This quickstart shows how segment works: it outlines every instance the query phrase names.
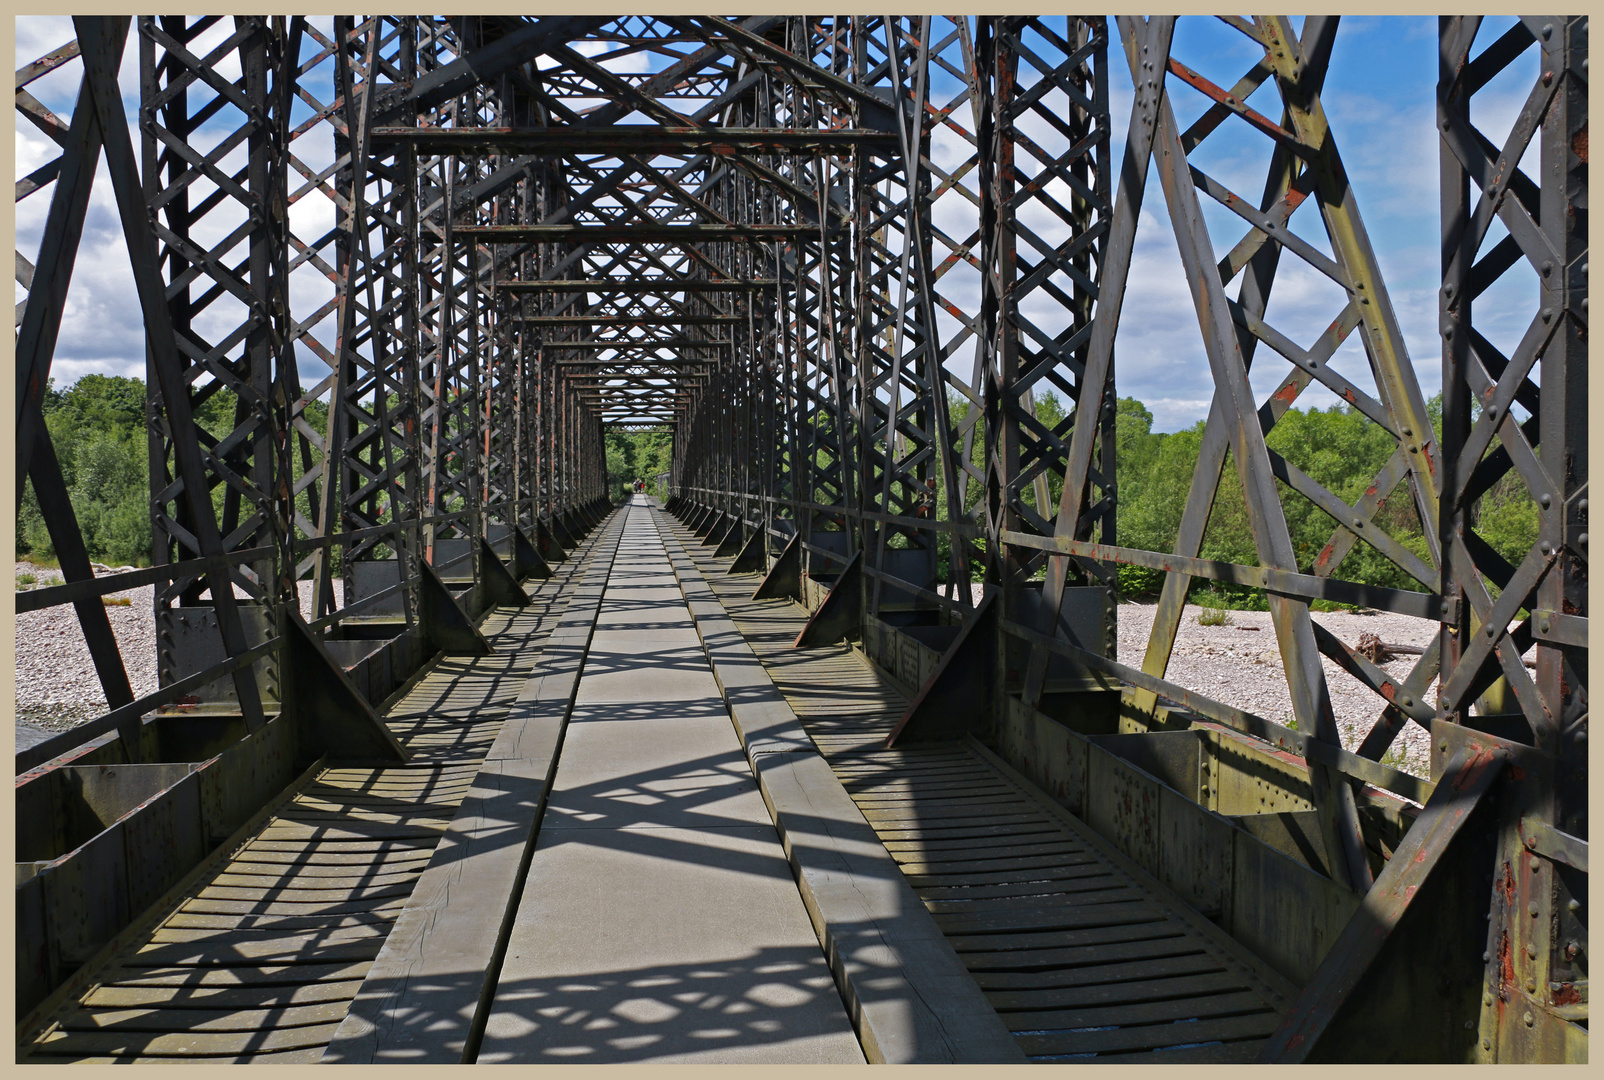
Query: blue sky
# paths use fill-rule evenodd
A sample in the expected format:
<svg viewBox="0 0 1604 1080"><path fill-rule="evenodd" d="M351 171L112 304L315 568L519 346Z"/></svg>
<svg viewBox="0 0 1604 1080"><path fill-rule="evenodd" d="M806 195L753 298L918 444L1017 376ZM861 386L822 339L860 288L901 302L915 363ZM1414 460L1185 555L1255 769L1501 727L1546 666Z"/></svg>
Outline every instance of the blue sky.
<svg viewBox="0 0 1604 1080"><path fill-rule="evenodd" d="M1348 17L1342 19L1324 95L1326 108L1422 388L1428 396L1440 388L1440 349L1435 330L1439 265L1438 144L1433 123L1437 56L1435 17ZM1141 222L1117 350L1118 392L1141 399L1155 412L1157 430L1178 430L1204 417L1213 388L1160 187L1152 176ZM142 330L115 209L101 166L53 369L58 386L90 372L143 376ZM1341 290L1284 256L1267 319L1299 344L1311 343L1343 307ZM1227 88L1253 64L1257 48L1242 34L1211 18L1181 18L1173 55ZM1259 199L1269 142L1233 119L1195 153L1193 162L1246 198ZM1495 342L1519 337L1536 295L1518 274L1515 281L1478 303L1478 318ZM1485 129L1498 139L1536 75L1535 56L1529 53L1505 79L1488 87L1479 97ZM52 16L17 18L17 62L24 64L71 38L70 19ZM1115 45L1110 72L1115 162L1119 161L1131 99L1126 69ZM74 64L28 88L65 119L70 115L79 68ZM42 191L17 207L18 250L34 258L50 196ZM16 132L19 176L48 159L54 146L24 122ZM298 315L317 309L331 293L327 282L309 269L296 277L291 298ZM1205 199L1205 218L1220 255L1239 237L1246 226ZM313 195L296 207L297 228L312 236L334 220L328 200ZM1261 349L1252 381L1262 397L1289 370L1286 362ZM1168 91L1183 127L1203 110L1203 96L1171 78ZM1366 389L1374 388L1363 355L1351 341L1335 360L1344 374ZM1316 209L1307 203L1291 221L1298 234L1328 252ZM137 105L137 44L131 40L121 78L131 118ZM1248 103L1277 120L1280 111L1273 86L1266 85ZM979 292L955 278L947 295L963 307ZM313 136L297 146L308 161L333 151ZM1513 20L1487 19L1477 45L1495 39ZM1301 404L1326 406L1335 400L1321 389L1307 391ZM970 350L966 346L952 364L967 379ZM305 381L318 370L303 361Z"/></svg>

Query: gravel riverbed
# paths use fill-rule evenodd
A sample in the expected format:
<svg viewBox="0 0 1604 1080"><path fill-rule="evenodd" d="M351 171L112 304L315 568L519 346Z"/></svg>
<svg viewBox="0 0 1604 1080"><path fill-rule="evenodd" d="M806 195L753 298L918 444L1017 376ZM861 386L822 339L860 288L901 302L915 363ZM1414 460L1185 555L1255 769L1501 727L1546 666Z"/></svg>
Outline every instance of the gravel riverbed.
<svg viewBox="0 0 1604 1080"><path fill-rule="evenodd" d="M1187 604L1165 678L1205 696L1286 726L1293 717L1291 698L1269 612L1229 611L1229 625L1200 626L1196 618L1205 609ZM1439 623L1390 613L1315 612L1311 617L1352 648L1362 633L1372 633L1389 645L1427 646L1437 632ZM1323 655L1322 664L1343 746L1355 751L1382 711L1382 698ZM1118 661L1140 669L1156 612L1156 604L1129 603L1118 606ZM1429 731L1410 721L1393 746L1394 754L1403 753L1402 769L1424 778L1429 772ZM1422 658L1405 654L1380 665L1395 680L1402 681ZM1426 692L1426 700L1436 701L1437 685L1435 678Z"/></svg>
<svg viewBox="0 0 1604 1080"><path fill-rule="evenodd" d="M1202 626L1196 620L1202 608L1187 605L1166 678L1222 702L1285 725L1292 716L1290 698L1268 612L1232 611L1228 625ZM16 672L17 744L19 748L106 712L107 706L73 609L69 606L18 615L16 629ZM131 603L106 607L136 698L157 690L152 585L112 594ZM1316 613L1313 618L1351 646L1367 631L1387 643L1425 647L1436 631L1436 623L1394 614ZM1354 750L1382 710L1379 698L1330 660L1322 658L1333 706L1345 747ZM1139 668L1156 611L1155 604L1125 603L1118 608L1118 661ZM1394 746L1404 754L1403 767L1418 775L1426 776L1429 736L1424 729L1410 722ZM33 574L38 586L61 582L60 572L19 561L16 575ZM1404 679L1420 657L1404 655L1382 665L1395 679ZM302 616L311 617L311 582L301 582ZM343 602L343 587L336 581L337 602ZM1437 694L1435 680L1428 692L1429 701Z"/></svg>
<svg viewBox="0 0 1604 1080"><path fill-rule="evenodd" d="M107 712L108 706L72 605L16 615L15 637L17 749ZM106 609L136 699L158 689L153 585L109 594L107 600L128 599L128 605L106 604ZM26 562L16 562L15 576L33 575L35 588L61 584L61 572ZM310 582L300 583L302 616L310 618L312 592ZM343 602L343 584L335 581L336 603ZM133 568L116 567L96 572L104 575Z"/></svg>

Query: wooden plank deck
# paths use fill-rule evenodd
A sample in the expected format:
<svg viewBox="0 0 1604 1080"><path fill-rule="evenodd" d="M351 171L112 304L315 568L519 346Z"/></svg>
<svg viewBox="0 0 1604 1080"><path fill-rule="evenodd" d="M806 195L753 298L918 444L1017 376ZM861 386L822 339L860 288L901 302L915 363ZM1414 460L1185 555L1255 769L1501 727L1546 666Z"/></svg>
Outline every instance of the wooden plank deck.
<svg viewBox="0 0 1604 1080"><path fill-rule="evenodd" d="M300 788L188 898L112 959L87 992L18 1052L23 1062L218 1063L307 1063L319 1061L479 768L569 599L569 583L578 578L604 530L596 529L546 580L528 583L529 606L496 608L480 626L494 651L484 658L442 657L389 708L383 720L412 756L403 768L326 768Z"/></svg>
<svg viewBox="0 0 1604 1080"><path fill-rule="evenodd" d="M1191 1063L1251 1061L1289 1004L1294 988L976 742L882 748L909 699L846 645L792 648L808 612L790 600L751 601L757 575L725 575L729 560L719 558L666 514L663 523L672 528L816 744L1030 1060Z"/></svg>

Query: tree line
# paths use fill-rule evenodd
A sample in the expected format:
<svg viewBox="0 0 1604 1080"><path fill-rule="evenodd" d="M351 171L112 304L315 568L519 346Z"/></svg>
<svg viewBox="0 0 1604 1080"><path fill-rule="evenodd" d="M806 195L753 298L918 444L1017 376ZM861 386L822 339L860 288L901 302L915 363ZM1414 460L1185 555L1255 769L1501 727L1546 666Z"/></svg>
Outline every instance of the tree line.
<svg viewBox="0 0 1604 1080"><path fill-rule="evenodd" d="M132 378L88 374L64 390L48 388L42 409L91 558L115 565L148 564L150 557L149 466L144 383ZM1121 398L1116 411L1117 543L1165 553L1173 549L1202 443L1203 422L1169 434L1152 431L1153 413L1135 398ZM1339 403L1326 409L1289 409L1267 435L1267 445L1347 504L1357 503L1396 447L1395 439L1356 410ZM1475 526L1481 537L1515 565L1537 541L1538 508L1513 470L1489 490L1477 504ZM673 434L665 429L632 432L611 428L605 433L607 470L613 499L620 500L638 479L655 491L658 476L670 470ZM1246 502L1228 456L1203 540L1201 558L1257 565ZM1325 512L1277 480L1299 568L1309 573L1337 525ZM1425 531L1406 484L1400 484L1380 505L1371 520L1429 565ZM1409 590L1424 587L1373 548L1356 543L1336 572L1343 579ZM26 485L17 522L17 555L48 563L55 555L31 485ZM235 396L221 388L196 409L196 421L210 439L221 438L234 428ZM1196 601L1220 606L1263 606L1262 594L1246 587L1198 580L1193 586ZM1119 568L1119 590L1127 597L1150 595L1162 585L1162 571L1126 566ZM1052 428L1065 418L1064 404L1049 393L1036 399L1036 417ZM1060 497L1062 479L1049 478L1049 507L1038 507L1050 519ZM963 423L970 403L957 397L948 404L953 424ZM316 401L309 406L307 420L320 430L327 407ZM1427 404L1440 439L1441 397ZM969 506L979 497L979 483L970 478ZM221 510L222 485L212 491ZM936 516L945 515L944 492Z"/></svg>

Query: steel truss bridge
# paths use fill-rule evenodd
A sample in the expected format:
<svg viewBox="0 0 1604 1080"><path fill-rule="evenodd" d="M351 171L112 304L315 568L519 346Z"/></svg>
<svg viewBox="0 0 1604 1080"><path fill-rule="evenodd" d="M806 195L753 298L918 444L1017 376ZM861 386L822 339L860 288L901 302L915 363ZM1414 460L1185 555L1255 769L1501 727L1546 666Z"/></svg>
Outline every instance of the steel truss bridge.
<svg viewBox="0 0 1604 1080"><path fill-rule="evenodd" d="M40 250L17 258L16 481L36 493L65 581L15 596L19 613L72 605L104 691L107 713L17 754L18 1053L30 1060L628 1060L674 1044L687 996L638 1010L657 980L734 979L740 960L646 960L680 940L719 858L709 846L612 879L568 826L626 812L606 792L631 784L641 822L671 798L642 777L584 773L649 752L664 704L710 700L734 775L773 864L801 937L788 955L814 982L741 984L769 1027L719 1012L749 1060L945 1060L1578 1061L1587 1059L1587 18L1525 15L1494 35L1475 16L1440 19L1435 148L1441 194L1440 437L1407 349L1323 95L1337 18L1225 17L1255 53L1235 82L1213 81L1176 48L1175 18L570 16L81 17L73 41L17 70L17 116L61 151L17 182L17 198L49 202ZM95 183L119 214L146 341L152 567L95 577L41 408ZM1214 392L1173 552L1122 547L1116 528L1115 357L1120 321L1151 317L1132 249L1144 201L1172 226ZM1295 720L1282 726L1166 678L1189 584L1201 579L1263 590ZM1353 504L1267 446L1266 434L1315 383L1338 395L1397 444ZM1357 605L1435 622L1433 642L1401 678L1311 620L1315 600ZM665 498L611 502L603 433L610 426L673 431ZM136 698L101 597L154 585L159 690ZM1478 500L1511 473L1536 502L1539 543L1513 564L1478 534ZM1115 659L1117 567L1163 571L1163 592L1140 665ZM628 907L646 977L550 959ZM1211 507L1235 477L1257 557L1245 565L1201 558ZM1367 734L1345 748L1332 711L1326 661L1375 693ZM1309 326L1280 321L1269 300L1286 275L1334 283L1334 305ZM1330 541L1310 566L1295 557L1282 498L1309 502L1330 520ZM1516 335L1493 333L1477 297L1513 282L1531 302ZM1387 752L1411 724L1431 732L1429 779L1392 768ZM1358 548L1399 569L1407 589L1345 580ZM1205 166L1234 158L1264 162L1262 186L1232 190ZM587 1036L580 992L628 983L593 1014L631 1037ZM1518 111L1485 109L1484 87L1530 70ZM76 79L75 106L58 116L28 87ZM1423 522L1423 547L1389 535L1383 503ZM216 437L194 417L226 390L234 427ZM718 910L733 940L756 885ZM137 53L137 117L116 80ZM1251 387L1249 368L1283 376L1268 397ZM586 750L624 715L648 721ZM1060 420L1036 408L1047 390L1068 403Z"/></svg>

